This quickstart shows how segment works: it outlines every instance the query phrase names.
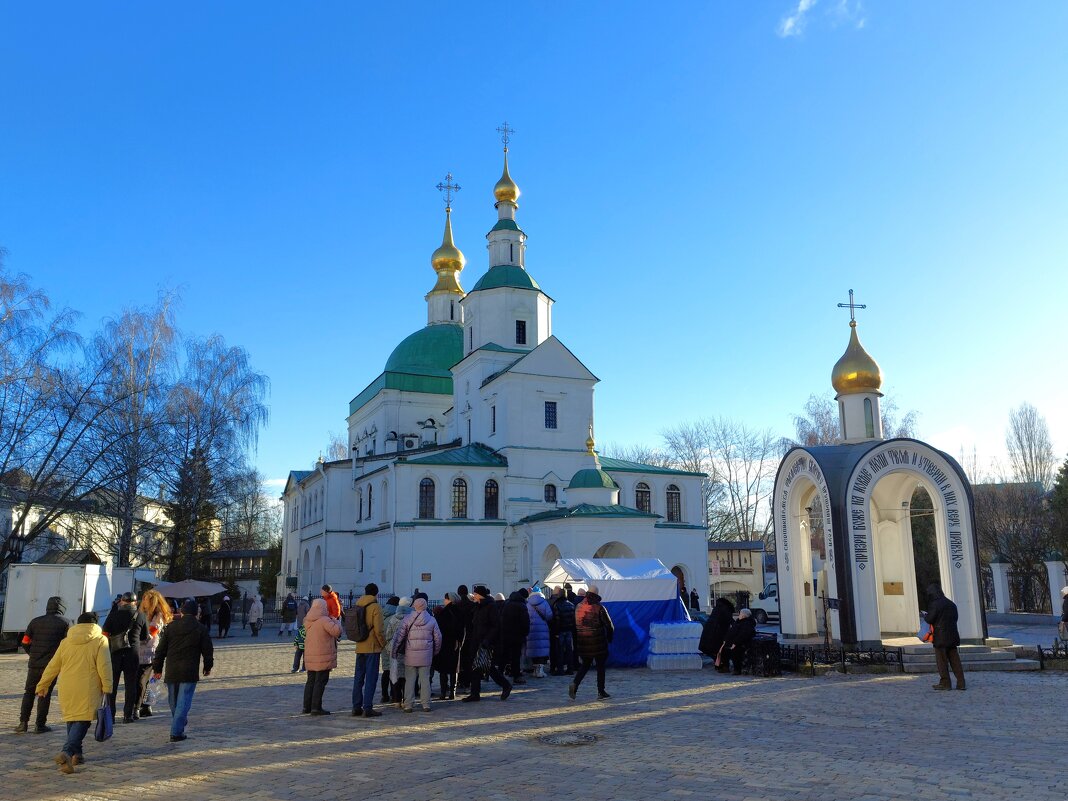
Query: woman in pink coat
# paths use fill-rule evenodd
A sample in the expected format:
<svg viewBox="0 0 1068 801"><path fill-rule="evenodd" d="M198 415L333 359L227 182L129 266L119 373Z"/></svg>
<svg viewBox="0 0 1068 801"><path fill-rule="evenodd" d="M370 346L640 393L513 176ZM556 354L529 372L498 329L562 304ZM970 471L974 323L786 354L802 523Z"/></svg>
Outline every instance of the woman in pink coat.
<svg viewBox="0 0 1068 801"><path fill-rule="evenodd" d="M304 658L307 671L307 679L304 690L303 713L315 716L331 714L322 708L323 695L329 679L330 671L337 666L337 642L342 632L340 621L328 615L326 601L321 598L316 598L304 620L304 624L306 632Z"/></svg>

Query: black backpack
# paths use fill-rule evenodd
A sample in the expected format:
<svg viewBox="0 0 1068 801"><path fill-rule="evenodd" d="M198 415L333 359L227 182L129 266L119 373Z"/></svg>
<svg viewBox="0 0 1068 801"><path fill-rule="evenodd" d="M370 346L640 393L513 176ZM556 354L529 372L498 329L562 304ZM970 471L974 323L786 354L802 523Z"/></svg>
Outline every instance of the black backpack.
<svg viewBox="0 0 1068 801"><path fill-rule="evenodd" d="M347 610L345 614L345 623L346 635L351 641L360 642L365 641L370 636L371 630L368 623L366 610L371 604L363 606L357 604Z"/></svg>

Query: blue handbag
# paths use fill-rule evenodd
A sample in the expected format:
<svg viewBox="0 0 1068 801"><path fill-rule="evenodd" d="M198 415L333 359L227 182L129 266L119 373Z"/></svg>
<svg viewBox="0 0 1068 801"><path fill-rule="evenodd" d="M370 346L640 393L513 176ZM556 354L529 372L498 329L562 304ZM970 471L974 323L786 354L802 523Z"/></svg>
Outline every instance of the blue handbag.
<svg viewBox="0 0 1068 801"><path fill-rule="evenodd" d="M94 739L99 742L105 741L111 738L113 734L113 717L107 694L104 694L101 705L97 711L96 720L94 730Z"/></svg>

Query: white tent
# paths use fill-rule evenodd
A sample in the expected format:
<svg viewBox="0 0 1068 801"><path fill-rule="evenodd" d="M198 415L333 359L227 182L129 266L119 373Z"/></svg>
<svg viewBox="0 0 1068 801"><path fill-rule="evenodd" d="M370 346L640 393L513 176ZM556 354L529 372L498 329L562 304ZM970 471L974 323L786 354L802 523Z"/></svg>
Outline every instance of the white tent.
<svg viewBox="0 0 1068 801"><path fill-rule="evenodd" d="M566 558L557 560L542 583L555 588L569 582L575 591L596 583L603 602L666 600L674 600L678 594L676 578L659 559L619 558L613 559Z"/></svg>

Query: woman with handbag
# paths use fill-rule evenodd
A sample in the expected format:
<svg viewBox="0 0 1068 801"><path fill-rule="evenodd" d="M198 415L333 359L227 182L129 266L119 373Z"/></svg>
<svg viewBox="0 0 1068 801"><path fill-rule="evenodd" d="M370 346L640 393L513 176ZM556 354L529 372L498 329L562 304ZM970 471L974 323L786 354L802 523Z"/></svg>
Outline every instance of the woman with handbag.
<svg viewBox="0 0 1068 801"><path fill-rule="evenodd" d="M48 664L36 688L37 696L44 697L58 676L58 690L64 718L67 724L67 739L62 750L54 759L62 773L74 774L74 767L84 762L83 741L98 712L110 713L109 706L100 711L102 701L112 686L112 664L108 639L103 635L95 612L86 612L79 616L77 624L70 628L67 635Z"/></svg>
<svg viewBox="0 0 1068 801"><path fill-rule="evenodd" d="M148 590L143 594L139 609L145 616L148 622L147 638L139 643L139 683L141 691L141 701L138 713L139 717L148 717L153 715L151 708L153 702L147 697L152 674L150 669L163 628L173 620L173 614L169 604L157 590Z"/></svg>
<svg viewBox="0 0 1068 801"><path fill-rule="evenodd" d="M392 642L392 656L395 662L399 656L404 660L405 670L405 693L402 706L403 711L413 713L416 687L420 689L420 698L423 711L427 712L431 711L430 669L434 656L440 651L442 641L441 632L435 619L427 610L427 601L420 596L414 600L412 606L413 612L397 630Z"/></svg>

